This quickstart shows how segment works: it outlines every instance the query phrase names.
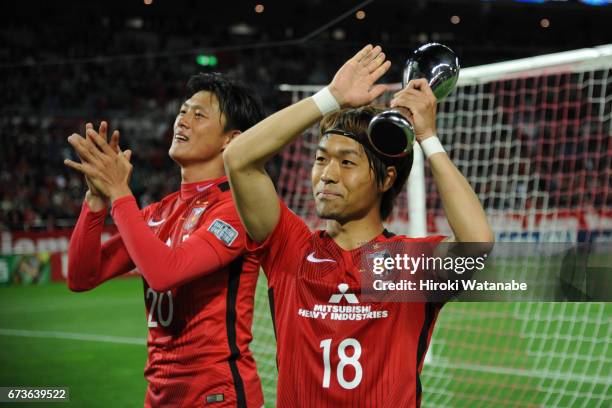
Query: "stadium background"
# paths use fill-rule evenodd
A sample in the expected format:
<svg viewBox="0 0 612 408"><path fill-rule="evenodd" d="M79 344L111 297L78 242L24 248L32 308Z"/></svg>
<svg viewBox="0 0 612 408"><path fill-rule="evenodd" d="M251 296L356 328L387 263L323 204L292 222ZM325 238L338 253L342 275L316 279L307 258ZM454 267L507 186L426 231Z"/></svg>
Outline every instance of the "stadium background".
<svg viewBox="0 0 612 408"><path fill-rule="evenodd" d="M140 280L121 279L85 294L73 294L60 282L69 232L79 211L84 189L82 177L62 167L62 158L71 156L65 137L84 128L85 121L107 120L122 131L123 145L135 151L132 187L142 206L176 189L180 181L178 171L167 155L173 120L182 98L185 81L194 72L215 70L235 75L256 88L269 113L291 102L296 93L280 91L279 84L325 84L341 63L365 42L382 43L394 65L384 82L398 82L407 53L427 41L439 41L453 48L466 67L612 43L612 34L606 27L612 19L612 5L591 6L577 2L448 1L294 1L237 2L230 7L221 2L152 0L151 4L135 0L1 4L0 59L2 102L0 118L0 345L0 385L69 386L73 406L139 406L144 395L145 320ZM528 209L551 210L557 222L536 228L520 223L515 235L551 230L576 241L610 236L610 68L583 75L551 75L540 81L527 79L461 90L467 101L482 100L482 88L501 97L505 114L482 121L484 107L450 98L448 112L461 111L463 116L443 116L440 127L453 128L452 156L477 187L488 211L525 215ZM509 303L501 304L452 304L441 316L423 374L425 406L609 406L612 360L610 348L612 308L604 303ZM299 145L274 161L281 191L297 211L308 216L307 190L294 177L307 171L308 146ZM269 404L274 401L274 339L263 289L257 294L257 317L254 344ZM554 113L538 116L538 108L521 98L531 89L548 88L561 98L541 103ZM439 201L432 192L427 198L429 231L438 231ZM514 128L500 139L490 139L497 124L502 122ZM583 102L571 90L587 90L596 97ZM532 138L524 152L512 142ZM405 214L397 214L399 228L408 221ZM495 229L498 236L507 232L502 224Z"/></svg>

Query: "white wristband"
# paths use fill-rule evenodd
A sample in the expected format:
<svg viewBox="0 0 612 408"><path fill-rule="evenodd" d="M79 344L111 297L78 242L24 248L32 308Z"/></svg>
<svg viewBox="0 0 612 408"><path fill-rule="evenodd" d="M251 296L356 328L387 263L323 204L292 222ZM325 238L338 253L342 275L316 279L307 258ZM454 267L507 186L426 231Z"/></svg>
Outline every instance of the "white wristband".
<svg viewBox="0 0 612 408"><path fill-rule="evenodd" d="M339 110L340 106L333 95L328 88L329 87L325 87L313 95L312 97L315 103L323 115Z"/></svg>
<svg viewBox="0 0 612 408"><path fill-rule="evenodd" d="M444 153L445 151L440 141L436 135L430 137L419 143L421 147L426 158L428 158L437 153Z"/></svg>

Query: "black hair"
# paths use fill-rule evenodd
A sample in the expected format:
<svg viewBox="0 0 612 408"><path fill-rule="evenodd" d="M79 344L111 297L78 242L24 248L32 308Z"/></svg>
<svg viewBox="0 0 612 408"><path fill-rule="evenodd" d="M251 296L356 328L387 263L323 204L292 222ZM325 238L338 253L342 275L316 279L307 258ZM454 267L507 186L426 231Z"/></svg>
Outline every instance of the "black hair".
<svg viewBox="0 0 612 408"><path fill-rule="evenodd" d="M320 127L320 134L323 135L327 132L334 133L333 129L341 130L351 135L347 137L350 137L360 143L363 147L377 183L382 186L387 173L387 166L393 166L396 170L396 178L393 184L388 190L384 192L381 200L380 215L383 220L387 219L393 210L395 198L399 195L409 175L412 166L413 158L412 152L407 156L399 158L393 158L385 156L379 154L372 148L367 135L367 130L370 122L373 117L383 111L370 105L355 109L346 109L327 115L321 120Z"/></svg>
<svg viewBox="0 0 612 408"><path fill-rule="evenodd" d="M248 87L241 82L220 73L215 72L211 73L199 73L191 77L186 86L188 94L186 99L201 91L207 91L215 95L218 101L220 113L225 115L226 119L224 131L235 130L244 131L261 121L264 117L262 104L259 98L252 89Z"/></svg>

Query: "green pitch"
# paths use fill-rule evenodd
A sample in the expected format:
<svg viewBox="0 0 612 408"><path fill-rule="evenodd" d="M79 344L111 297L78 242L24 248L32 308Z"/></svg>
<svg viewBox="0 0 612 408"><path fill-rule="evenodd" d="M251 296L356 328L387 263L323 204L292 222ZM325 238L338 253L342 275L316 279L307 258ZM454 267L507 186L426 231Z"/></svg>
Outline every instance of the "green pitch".
<svg viewBox="0 0 612 408"><path fill-rule="evenodd" d="M428 359L422 375L425 407L520 406L591 407L610 406L612 361L611 338L612 305L599 303L453 303L445 306L439 318ZM71 402L61 406L96 407L129 407L142 406L146 385L144 378L146 323L140 279L123 279L109 282L90 292L73 294L62 283L35 287L0 287L0 386L69 386ZM256 298L256 315L253 344L268 406L274 406L276 369L274 337L268 308L265 279L261 279ZM36 407L59 405L37 403Z"/></svg>
<svg viewBox="0 0 612 408"><path fill-rule="evenodd" d="M146 322L141 279L128 279L111 280L93 291L81 293L71 293L64 284L54 284L31 287L0 287L0 386L69 386L71 404L62 404L81 407L131 407L142 406L146 389L143 371L146 360ZM267 302L266 281L262 278L257 298L258 320L256 324L257 334L252 346L256 353L267 401L274 401L276 388L276 372L274 336ZM36 407L57 406L57 403L48 404L36 403Z"/></svg>

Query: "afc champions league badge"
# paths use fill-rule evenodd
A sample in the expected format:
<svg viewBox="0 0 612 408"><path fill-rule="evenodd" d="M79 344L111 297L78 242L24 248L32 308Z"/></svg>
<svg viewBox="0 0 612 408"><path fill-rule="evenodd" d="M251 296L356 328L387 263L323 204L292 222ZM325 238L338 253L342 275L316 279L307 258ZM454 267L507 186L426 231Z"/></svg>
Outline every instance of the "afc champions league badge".
<svg viewBox="0 0 612 408"><path fill-rule="evenodd" d="M183 230L188 231L195 227L197 224L201 216L204 212L206 208L206 205L205 206L193 208L190 214L186 220L183 227Z"/></svg>

